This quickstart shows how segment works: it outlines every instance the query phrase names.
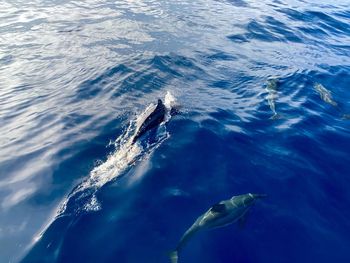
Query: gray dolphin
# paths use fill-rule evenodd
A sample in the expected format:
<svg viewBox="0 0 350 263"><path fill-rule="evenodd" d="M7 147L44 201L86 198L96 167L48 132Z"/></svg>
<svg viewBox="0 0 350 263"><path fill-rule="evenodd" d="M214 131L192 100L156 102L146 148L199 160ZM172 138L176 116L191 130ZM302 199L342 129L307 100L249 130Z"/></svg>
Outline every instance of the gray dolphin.
<svg viewBox="0 0 350 263"><path fill-rule="evenodd" d="M350 120L350 114L343 114L341 113L342 111L338 104L333 98L331 92L321 84L317 83L315 83L314 86L314 88L317 92L322 100L331 105L335 107L342 115L342 119L346 120Z"/></svg>
<svg viewBox="0 0 350 263"><path fill-rule="evenodd" d="M178 253L184 246L189 239L196 233L200 230L204 229L208 229L222 227L233 223L243 219L247 212L255 202L255 200L267 196L263 194L253 194L249 193L242 195L234 196L230 199L222 201L214 205L207 211L196 220L193 224L184 234L180 240L175 250L170 253L170 259L172 263L178 263Z"/></svg>
<svg viewBox="0 0 350 263"><path fill-rule="evenodd" d="M321 98L322 100L331 105L335 107L339 106L338 105L338 103L334 101L330 91L323 86L322 84L316 83L315 82L314 88L317 92Z"/></svg>
<svg viewBox="0 0 350 263"><path fill-rule="evenodd" d="M276 111L275 102L277 97L278 89L278 79L276 78L272 78L267 80L267 85L265 89L267 92L268 93L266 97L267 100L270 108L273 114L270 118L271 119L276 119L280 118L280 116Z"/></svg>
<svg viewBox="0 0 350 263"><path fill-rule="evenodd" d="M143 122L136 132L135 136L133 137L132 144L133 144L143 135L148 131L155 128L156 127L164 121L166 112L166 108L161 99L158 99L158 102L156 107Z"/></svg>

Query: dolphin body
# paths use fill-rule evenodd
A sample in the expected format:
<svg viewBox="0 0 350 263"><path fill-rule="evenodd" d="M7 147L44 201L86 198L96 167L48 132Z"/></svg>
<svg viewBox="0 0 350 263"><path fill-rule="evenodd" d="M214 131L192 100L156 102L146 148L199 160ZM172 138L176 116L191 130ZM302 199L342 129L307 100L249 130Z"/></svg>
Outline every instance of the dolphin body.
<svg viewBox="0 0 350 263"><path fill-rule="evenodd" d="M273 114L270 118L271 119L276 119L280 118L280 115L276 112L275 101L277 97L278 89L278 79L274 78L270 78L272 79L268 79L266 89L264 90L266 90L268 94L266 97L267 100L270 108Z"/></svg>
<svg viewBox="0 0 350 263"><path fill-rule="evenodd" d="M203 229L208 229L222 227L244 219L244 217L249 209L250 209L257 199L264 197L267 195L259 194L253 194L249 193L242 195L234 196L230 199L222 201L214 205L207 211L196 220L193 224L184 234L180 240L175 250L170 253L170 259L172 263L178 263L178 252L183 248L186 243L194 234Z"/></svg>
<svg viewBox="0 0 350 263"><path fill-rule="evenodd" d="M133 137L132 144L133 144L142 136L148 131L153 129L155 128L164 121L166 112L166 108L161 99L158 99L158 102L156 107L149 115L140 126L136 132L135 136Z"/></svg>
<svg viewBox="0 0 350 263"><path fill-rule="evenodd" d="M337 109L338 111L342 112L341 109L338 104L333 98L331 92L321 84L317 83L315 83L314 86L314 88L319 95L322 100L327 103L331 105ZM342 117L340 117L344 120L350 120L350 114L342 114Z"/></svg>
<svg viewBox="0 0 350 263"><path fill-rule="evenodd" d="M331 105L335 107L339 106L338 105L337 102L333 99L330 91L325 88L322 84L316 83L314 86L314 88L317 92L322 100Z"/></svg>

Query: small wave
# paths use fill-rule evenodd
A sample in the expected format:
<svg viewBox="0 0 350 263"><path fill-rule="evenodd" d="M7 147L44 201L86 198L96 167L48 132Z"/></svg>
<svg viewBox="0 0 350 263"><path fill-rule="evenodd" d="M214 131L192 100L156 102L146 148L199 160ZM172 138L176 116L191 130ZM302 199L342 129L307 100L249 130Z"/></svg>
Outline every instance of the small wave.
<svg viewBox="0 0 350 263"><path fill-rule="evenodd" d="M165 124L171 119L170 111L172 107L176 105L176 98L168 91L164 98L164 104L167 109L167 114L165 119L157 133L155 142L144 145L140 143L132 143L135 131L141 126L144 121L155 108L155 104L150 104L142 113L138 115L134 121L131 121L125 132L114 141L115 151L109 155L106 161L99 164L91 171L89 177L74 189L62 203L58 211L57 216L64 214L64 213L85 211L88 212L101 210L101 204L97 201L96 192L107 183L112 181L121 175L128 168L140 160L146 155L150 153L166 139L170 136L166 133Z"/></svg>

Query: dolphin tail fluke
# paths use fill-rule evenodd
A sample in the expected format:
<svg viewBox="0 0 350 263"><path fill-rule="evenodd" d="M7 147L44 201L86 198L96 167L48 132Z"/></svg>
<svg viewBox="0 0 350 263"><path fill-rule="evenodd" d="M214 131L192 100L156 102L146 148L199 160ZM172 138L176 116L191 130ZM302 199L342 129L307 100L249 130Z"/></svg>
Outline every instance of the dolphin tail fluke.
<svg viewBox="0 0 350 263"><path fill-rule="evenodd" d="M171 263L177 263L178 261L178 252L179 251L175 250L171 252L170 251L169 255Z"/></svg>
<svg viewBox="0 0 350 263"><path fill-rule="evenodd" d="M275 120L283 118L282 117L280 114L276 113L275 113L270 117L271 120Z"/></svg>

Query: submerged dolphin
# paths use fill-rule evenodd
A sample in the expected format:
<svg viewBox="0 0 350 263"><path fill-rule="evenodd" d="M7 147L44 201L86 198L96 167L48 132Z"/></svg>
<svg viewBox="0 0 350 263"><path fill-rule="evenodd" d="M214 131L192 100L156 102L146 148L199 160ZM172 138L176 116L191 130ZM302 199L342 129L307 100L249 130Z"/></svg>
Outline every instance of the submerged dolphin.
<svg viewBox="0 0 350 263"><path fill-rule="evenodd" d="M239 220L243 220L244 217L247 212L255 202L255 200L267 196L262 194L253 194L250 193L242 195L234 196L231 199L222 201L212 206L209 210L199 217L193 224L185 233L180 240L175 250L170 253L170 258L172 263L178 263L178 252L183 248L186 243L194 234L200 230L205 229L215 228L225 226L233 223Z"/></svg>
<svg viewBox="0 0 350 263"><path fill-rule="evenodd" d="M323 101L335 107L342 115L342 119L345 120L350 120L350 114L342 114L342 111L338 104L333 98L331 93L332 92L327 89L321 84L317 83L315 83L314 88L317 92Z"/></svg>
<svg viewBox="0 0 350 263"><path fill-rule="evenodd" d="M346 120L350 120L350 114L343 114L342 117L342 119Z"/></svg>
<svg viewBox="0 0 350 263"><path fill-rule="evenodd" d="M314 88L317 92L321 98L322 100L331 105L335 107L339 106L338 105L337 102L334 101L332 97L331 92L325 88L322 84L316 83L314 86Z"/></svg>
<svg viewBox="0 0 350 263"><path fill-rule="evenodd" d="M166 112L166 108L161 99L158 99L158 102L156 107L143 122L140 126L136 132L135 136L133 138L132 142L133 144L143 135L148 131L156 127L164 121Z"/></svg>
<svg viewBox="0 0 350 263"><path fill-rule="evenodd" d="M266 90L268 94L266 98L268 102L270 108L273 113L273 115L269 118L272 119L277 119L281 116L276 112L275 101L277 97L278 89L278 79L274 78L267 80L267 85L265 90Z"/></svg>

